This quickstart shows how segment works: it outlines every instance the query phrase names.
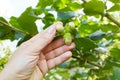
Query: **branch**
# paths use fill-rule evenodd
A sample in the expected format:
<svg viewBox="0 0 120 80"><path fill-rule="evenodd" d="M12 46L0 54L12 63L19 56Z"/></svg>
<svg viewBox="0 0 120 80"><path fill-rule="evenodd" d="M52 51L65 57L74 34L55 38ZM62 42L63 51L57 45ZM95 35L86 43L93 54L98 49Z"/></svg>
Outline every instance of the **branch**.
<svg viewBox="0 0 120 80"><path fill-rule="evenodd" d="M87 61L87 63L88 63L95 66L99 68L101 68L103 67L90 61ZM85 61L84 59L78 57L72 56L74 58L78 60Z"/></svg>
<svg viewBox="0 0 120 80"><path fill-rule="evenodd" d="M112 17L107 13L106 12L105 17L106 17L111 21L120 27L120 22L119 22Z"/></svg>
<svg viewBox="0 0 120 80"><path fill-rule="evenodd" d="M32 37L33 36L28 33L21 30L9 25L9 24L5 22L0 20L0 24L2 24L11 29L12 30L16 31L17 32L23 33Z"/></svg>

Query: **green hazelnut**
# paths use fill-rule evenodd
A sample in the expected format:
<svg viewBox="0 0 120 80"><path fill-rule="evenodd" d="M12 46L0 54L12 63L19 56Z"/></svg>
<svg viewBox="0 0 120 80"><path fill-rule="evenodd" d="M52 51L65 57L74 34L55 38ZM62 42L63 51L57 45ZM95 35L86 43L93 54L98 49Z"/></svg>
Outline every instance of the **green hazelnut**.
<svg viewBox="0 0 120 80"><path fill-rule="evenodd" d="M64 29L63 25L62 24L58 24L56 27L56 29L58 32L62 32Z"/></svg>
<svg viewBox="0 0 120 80"><path fill-rule="evenodd" d="M65 44L70 45L72 42L72 37L71 33L65 33L63 37L64 39Z"/></svg>
<svg viewBox="0 0 120 80"><path fill-rule="evenodd" d="M72 29L76 28L75 27L75 26L74 22L69 22L68 24L71 28Z"/></svg>

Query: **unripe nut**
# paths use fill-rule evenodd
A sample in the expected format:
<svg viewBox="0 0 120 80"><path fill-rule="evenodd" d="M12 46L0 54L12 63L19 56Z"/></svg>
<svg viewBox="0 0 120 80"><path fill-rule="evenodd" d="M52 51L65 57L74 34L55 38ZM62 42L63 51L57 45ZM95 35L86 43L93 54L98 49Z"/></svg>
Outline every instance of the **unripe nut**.
<svg viewBox="0 0 120 80"><path fill-rule="evenodd" d="M70 45L72 42L72 35L69 33L65 33L64 36L64 40L65 44Z"/></svg>
<svg viewBox="0 0 120 80"><path fill-rule="evenodd" d="M56 30L59 32L62 32L64 29L63 24L59 24L56 26Z"/></svg>
<svg viewBox="0 0 120 80"><path fill-rule="evenodd" d="M75 26L74 22L69 22L68 24L73 30L75 27Z"/></svg>

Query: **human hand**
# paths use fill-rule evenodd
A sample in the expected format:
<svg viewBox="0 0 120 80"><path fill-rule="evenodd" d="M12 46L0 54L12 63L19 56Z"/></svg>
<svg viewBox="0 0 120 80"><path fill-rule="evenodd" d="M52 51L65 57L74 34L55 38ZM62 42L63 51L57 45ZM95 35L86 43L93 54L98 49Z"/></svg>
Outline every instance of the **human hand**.
<svg viewBox="0 0 120 80"><path fill-rule="evenodd" d="M62 38L55 41L53 41L54 37L56 33L56 25L61 24L62 26L62 23L60 22L58 22L52 25L48 28L35 36L29 40L20 45L16 51L15 51L13 55L4 69L1 74L1 80L41 80L43 76L47 73L47 71L62 63L67 60L72 56L72 53L69 51L72 50L75 46L75 44L73 43L70 45L69 46L65 45L65 44Z"/></svg>

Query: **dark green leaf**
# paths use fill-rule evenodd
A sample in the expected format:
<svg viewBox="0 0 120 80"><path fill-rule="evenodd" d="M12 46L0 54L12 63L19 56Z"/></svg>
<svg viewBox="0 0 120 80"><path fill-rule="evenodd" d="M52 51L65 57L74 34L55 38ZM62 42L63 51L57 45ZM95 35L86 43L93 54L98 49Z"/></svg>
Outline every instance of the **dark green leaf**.
<svg viewBox="0 0 120 80"><path fill-rule="evenodd" d="M113 74L112 79L116 80L120 80L120 68L118 67L113 67Z"/></svg>
<svg viewBox="0 0 120 80"><path fill-rule="evenodd" d="M34 10L30 7L28 8L27 8L17 20L17 21L20 26L18 27L22 27L20 28L31 35L34 35L38 33L37 28L35 22L37 20L37 16L34 14ZM17 27L17 26L16 25L16 27Z"/></svg>
<svg viewBox="0 0 120 80"><path fill-rule="evenodd" d="M77 15L76 14L75 12L64 12L58 11L57 14L58 19L62 20L63 19L69 19Z"/></svg>
<svg viewBox="0 0 120 80"><path fill-rule="evenodd" d="M103 2L101 1L93 0L95 1L91 1L84 4L84 10L85 14L90 15L99 15L104 13L105 6Z"/></svg>
<svg viewBox="0 0 120 80"><path fill-rule="evenodd" d="M105 32L111 31L114 32L118 32L119 31L119 27L115 25L109 24L103 24L105 25L100 25L100 29Z"/></svg>
<svg viewBox="0 0 120 80"><path fill-rule="evenodd" d="M104 37L105 35L105 33L100 30L97 31L89 35L89 37L93 40L98 40Z"/></svg>
<svg viewBox="0 0 120 80"><path fill-rule="evenodd" d="M65 62L61 64L57 67L61 68L65 68L69 67L70 63L71 62Z"/></svg>
<svg viewBox="0 0 120 80"><path fill-rule="evenodd" d="M110 55L114 58L118 60L120 60L120 49L116 48L112 48L110 51Z"/></svg>
<svg viewBox="0 0 120 80"><path fill-rule="evenodd" d="M6 25L0 23L0 39L4 39L2 40L7 39L15 40L14 39L14 37L15 31L14 31L10 28L8 26L4 26ZM8 22L2 17L0 17L0 20L5 23L8 24Z"/></svg>
<svg viewBox="0 0 120 80"><path fill-rule="evenodd" d="M76 45L76 47L80 52L82 49L83 53L85 52L89 52L88 51L92 50L98 46L93 42L93 41L88 38L79 38L74 40Z"/></svg>
<svg viewBox="0 0 120 80"><path fill-rule="evenodd" d="M9 23L14 27L18 29L23 31L24 33L24 30L18 22L16 17L12 16L10 19Z"/></svg>
<svg viewBox="0 0 120 80"><path fill-rule="evenodd" d="M48 14L47 13L43 19L43 23L45 24L44 29L48 27L54 23L55 19L53 14L49 13Z"/></svg>

